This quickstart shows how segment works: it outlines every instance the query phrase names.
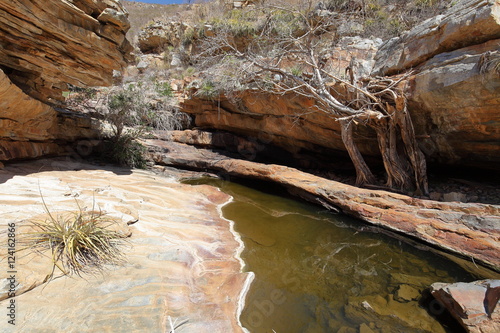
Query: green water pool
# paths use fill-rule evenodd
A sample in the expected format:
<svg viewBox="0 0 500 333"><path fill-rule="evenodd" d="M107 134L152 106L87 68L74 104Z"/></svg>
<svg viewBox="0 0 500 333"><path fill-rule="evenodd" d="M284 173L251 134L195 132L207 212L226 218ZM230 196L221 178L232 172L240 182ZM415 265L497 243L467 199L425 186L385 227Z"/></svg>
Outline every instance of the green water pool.
<svg viewBox="0 0 500 333"><path fill-rule="evenodd" d="M234 201L222 208L224 217L235 222L235 229L241 236L245 247L241 256L245 263L245 270L256 274L247 296L245 306L240 318L243 326L251 332L289 333L302 332L460 332L461 328L445 318L443 308L427 297L423 297L425 289L435 282L473 281L479 278L453 262L429 251L412 246L362 222L289 197L285 193L271 189L272 185L265 185L248 182L244 184L205 178L188 182L192 184L208 184L216 186L233 197Z"/></svg>

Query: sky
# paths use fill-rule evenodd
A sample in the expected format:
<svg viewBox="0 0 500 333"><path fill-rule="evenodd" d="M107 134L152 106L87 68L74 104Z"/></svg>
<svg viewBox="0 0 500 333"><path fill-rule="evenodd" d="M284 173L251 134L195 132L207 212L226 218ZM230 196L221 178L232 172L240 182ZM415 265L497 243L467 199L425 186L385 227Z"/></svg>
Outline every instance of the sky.
<svg viewBox="0 0 500 333"><path fill-rule="evenodd" d="M188 1L182 0L131 0L131 1L147 3L162 4L181 4L186 2Z"/></svg>

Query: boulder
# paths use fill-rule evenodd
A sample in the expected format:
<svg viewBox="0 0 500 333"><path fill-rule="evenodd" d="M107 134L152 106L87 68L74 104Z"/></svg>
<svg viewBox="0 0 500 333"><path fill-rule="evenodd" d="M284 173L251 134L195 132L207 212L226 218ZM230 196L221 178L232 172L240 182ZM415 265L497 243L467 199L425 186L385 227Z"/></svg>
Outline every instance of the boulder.
<svg viewBox="0 0 500 333"><path fill-rule="evenodd" d="M138 42L139 49L144 53L159 53L166 50L170 46L176 47L180 46L184 32L190 27L182 22L163 22L159 21L146 27L139 33Z"/></svg>
<svg viewBox="0 0 500 333"><path fill-rule="evenodd" d="M443 196L443 201L451 202L455 201L456 202L465 202L466 200L466 194L457 192L451 192L449 193L445 193Z"/></svg>
<svg viewBox="0 0 500 333"><path fill-rule="evenodd" d="M111 8L106 8L97 18L97 20L105 24L109 23L114 25L121 31L126 33L130 28L130 23L128 20L128 14L125 10L121 11L116 10Z"/></svg>
<svg viewBox="0 0 500 333"><path fill-rule="evenodd" d="M492 333L500 331L500 308L497 307L500 297L500 280L482 280L469 283L462 283L462 282L450 284L444 283L435 283L431 285L431 293L453 316L468 332L475 333Z"/></svg>
<svg viewBox="0 0 500 333"><path fill-rule="evenodd" d="M375 58L376 62L373 71L373 75L392 75L416 67L437 54L451 51L468 46L480 44L490 40L500 38L500 3L495 0L460 0L444 14L429 19L403 34L402 36L393 38L384 43L379 50Z"/></svg>
<svg viewBox="0 0 500 333"><path fill-rule="evenodd" d="M420 134L420 147L430 160L445 164L459 164L473 166L485 166L493 168L500 163L500 147L497 143L500 139L500 100L497 95L500 90L500 51L500 38L483 43L436 55L420 66L418 72L409 78L408 103L416 131Z"/></svg>

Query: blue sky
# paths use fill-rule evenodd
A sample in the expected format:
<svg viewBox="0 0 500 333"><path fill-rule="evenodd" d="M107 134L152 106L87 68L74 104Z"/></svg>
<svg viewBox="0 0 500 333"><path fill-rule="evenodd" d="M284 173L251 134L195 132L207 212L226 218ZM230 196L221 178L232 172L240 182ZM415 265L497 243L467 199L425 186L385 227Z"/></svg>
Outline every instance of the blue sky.
<svg viewBox="0 0 500 333"><path fill-rule="evenodd" d="M184 0L131 0L131 1L147 3L162 4L179 4L187 2Z"/></svg>

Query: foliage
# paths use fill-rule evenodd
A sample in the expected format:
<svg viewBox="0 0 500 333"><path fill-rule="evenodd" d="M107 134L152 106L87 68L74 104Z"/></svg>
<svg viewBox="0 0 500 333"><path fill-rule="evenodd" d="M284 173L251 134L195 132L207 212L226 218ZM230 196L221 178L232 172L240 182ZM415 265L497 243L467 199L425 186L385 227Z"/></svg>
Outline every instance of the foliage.
<svg viewBox="0 0 500 333"><path fill-rule="evenodd" d="M41 252L49 249L53 266L52 275L57 267L63 274L75 274L80 275L84 273L98 271L102 269L104 265L119 263L122 259L122 253L120 248L124 243L125 235L112 229L117 222L100 211L95 211L94 206L90 212L84 211L78 204L78 211L71 213L51 213L43 200L44 209L49 217L43 221L30 221L31 232L26 233L22 239L23 249Z"/></svg>
<svg viewBox="0 0 500 333"><path fill-rule="evenodd" d="M122 166L126 166L132 168L139 168L143 169L146 168L146 161L145 157L146 149L141 143L136 140L140 133L131 131L117 138L105 142L102 156Z"/></svg>
<svg viewBox="0 0 500 333"><path fill-rule="evenodd" d="M122 134L125 126L138 127L144 130L149 127L160 130L167 130L180 129L187 118L185 114L180 112L175 105L176 101L174 97L172 87L168 81L153 79L148 82L139 81L137 84L130 83L120 87L116 87L108 96L108 112L105 117L112 125L115 138L119 138Z"/></svg>
<svg viewBox="0 0 500 333"><path fill-rule="evenodd" d="M222 18L214 18L206 23L212 25L215 31L224 30L229 32L232 36L237 37L246 36L244 37L249 37L257 33L257 25L256 23L258 18L255 11L233 9L232 11L228 11Z"/></svg>
<svg viewBox="0 0 500 333"><path fill-rule="evenodd" d="M162 97L174 97L172 88L169 82L157 82L159 81L155 82L155 89L158 94Z"/></svg>
<svg viewBox="0 0 500 333"><path fill-rule="evenodd" d="M197 91L195 95L203 97L210 99L214 99L219 93L215 86L215 85L212 81L208 80L202 80L201 85Z"/></svg>
<svg viewBox="0 0 500 333"><path fill-rule="evenodd" d="M96 98L98 92L97 89L88 87L83 88L71 85L69 85L69 91L63 93L63 97L65 97L66 101L68 107L76 109L86 108L90 108L89 101Z"/></svg>
<svg viewBox="0 0 500 333"><path fill-rule="evenodd" d="M100 156L124 166L143 168L147 165L144 156L145 148L136 140L149 130L167 130L183 129L190 121L190 117L179 110L173 90L167 77L157 70L154 75L148 74L141 75L137 82L130 82L108 89L93 90L81 89L71 95L67 100L67 106L77 110L89 113L94 117L102 120L101 124L102 136L107 139L104 145L104 153Z"/></svg>
<svg viewBox="0 0 500 333"><path fill-rule="evenodd" d="M418 6L425 7L431 7L436 5L439 1L440 0L415 0L415 4Z"/></svg>
<svg viewBox="0 0 500 333"><path fill-rule="evenodd" d="M261 30L266 30L266 33L271 36L282 37L293 36L297 36L303 33L305 26L304 17L298 13L293 11L286 10L278 9L273 11L269 14L265 23L266 26L261 27Z"/></svg>

